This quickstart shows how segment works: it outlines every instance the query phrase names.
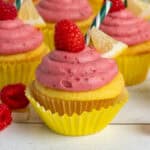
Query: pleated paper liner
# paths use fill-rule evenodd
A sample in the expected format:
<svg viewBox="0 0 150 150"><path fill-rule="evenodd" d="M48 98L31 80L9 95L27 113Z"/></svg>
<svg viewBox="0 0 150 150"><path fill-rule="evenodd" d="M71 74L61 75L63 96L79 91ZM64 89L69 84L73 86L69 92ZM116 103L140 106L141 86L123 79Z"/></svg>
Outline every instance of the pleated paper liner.
<svg viewBox="0 0 150 150"><path fill-rule="evenodd" d="M53 50L55 46L54 45L54 31L55 23L47 23L47 24L44 28L44 26L39 27L41 26L38 27L43 34L44 36L44 40L46 44L49 48L51 50ZM94 15L92 16L88 19L84 21L76 22L79 27L84 34L87 32L94 18Z"/></svg>
<svg viewBox="0 0 150 150"><path fill-rule="evenodd" d="M115 104L121 101L120 96L119 94L118 97L106 100L100 100L82 101L69 101L58 99L54 99L47 96L43 94L39 91L36 90L32 84L30 87L31 92L33 96L39 103L42 106L47 110L51 110L52 113L56 113L56 111L59 115L63 115L66 114L70 116L74 113L77 113L79 115L85 111L89 112L94 109L99 110L101 108L106 108Z"/></svg>
<svg viewBox="0 0 150 150"><path fill-rule="evenodd" d="M11 59L7 58L7 55L4 59L2 56L2 60L0 62L0 89L4 86L9 85L7 84L12 84L21 83L27 85L33 80L34 80L35 71L37 67L40 63L43 56L47 54L49 51L47 47L45 44L40 47L39 46L40 52L35 51L35 52L33 55L32 53L24 56L23 57L19 55L14 57L14 59L13 60L13 55Z"/></svg>
<svg viewBox="0 0 150 150"><path fill-rule="evenodd" d="M146 78L148 74L149 67L150 61L150 53L146 53L148 54L135 55L131 56L120 56L117 58L116 59L118 65L120 70L124 77L126 85L133 85L143 82Z"/></svg>
<svg viewBox="0 0 150 150"><path fill-rule="evenodd" d="M69 116L66 114L65 114L62 116L61 116L57 113L53 113L49 110L44 110L46 109L42 106L32 97L29 89L27 89L26 94L26 95L29 99L35 110L39 115L41 118L49 128L57 133L64 135L75 136L87 135L95 133L101 130L108 125L117 114L127 101L128 95L127 97L127 93L122 97L121 98L120 102L115 104L114 105L107 108L102 108L99 110L95 110L95 109L90 112L86 112L86 111L79 115L75 113L73 115Z"/></svg>
<svg viewBox="0 0 150 150"><path fill-rule="evenodd" d="M44 38L45 45L46 44L49 48L51 50L55 49L54 48L54 24L49 24L49 25L38 27L43 34Z"/></svg>
<svg viewBox="0 0 150 150"><path fill-rule="evenodd" d="M34 78L34 73L36 68L40 62L39 59L38 61L34 61L20 62L3 63L0 63L0 89L4 86L5 86L9 84L22 83L26 85L28 85Z"/></svg>

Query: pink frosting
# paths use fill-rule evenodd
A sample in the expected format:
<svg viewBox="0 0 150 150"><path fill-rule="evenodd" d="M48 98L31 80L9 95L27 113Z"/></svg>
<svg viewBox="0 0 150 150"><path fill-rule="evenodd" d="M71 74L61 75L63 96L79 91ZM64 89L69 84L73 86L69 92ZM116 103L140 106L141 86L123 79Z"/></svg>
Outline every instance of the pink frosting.
<svg viewBox="0 0 150 150"><path fill-rule="evenodd" d="M38 30L33 27L29 25L24 24L23 22L17 19L13 20L0 21L0 54L3 55L8 55L21 53L26 52L33 50L39 46L42 43L43 39L42 35Z"/></svg>
<svg viewBox="0 0 150 150"><path fill-rule="evenodd" d="M127 44L130 46L142 43L150 40L150 23L147 22L142 19L135 16L129 11L125 9L120 11L112 13L109 13L102 24L100 28L103 31L114 38Z"/></svg>
<svg viewBox="0 0 150 150"><path fill-rule="evenodd" d="M36 72L36 78L40 83L46 87L60 90L73 91L84 91L93 90L101 87L109 83L117 75L118 71L117 65L116 64L114 60L104 58L100 57L99 52L98 54L95 50L88 47L84 47L86 48L82 51L78 53L71 53L57 50L44 57L42 62L39 66Z"/></svg>
<svg viewBox="0 0 150 150"><path fill-rule="evenodd" d="M42 1L38 4L37 8L42 17L48 22L57 22L63 19L69 19L74 21L78 21L87 19L88 17L92 15L92 10L87 0L40 0Z"/></svg>

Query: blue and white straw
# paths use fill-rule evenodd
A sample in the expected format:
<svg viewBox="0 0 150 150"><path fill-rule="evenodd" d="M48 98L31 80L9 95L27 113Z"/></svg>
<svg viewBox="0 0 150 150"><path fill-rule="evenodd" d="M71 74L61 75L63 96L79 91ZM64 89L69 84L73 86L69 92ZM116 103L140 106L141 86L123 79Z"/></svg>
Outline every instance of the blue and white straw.
<svg viewBox="0 0 150 150"><path fill-rule="evenodd" d="M21 6L21 5L23 2L23 0L16 0L15 3L17 10L19 10Z"/></svg>
<svg viewBox="0 0 150 150"><path fill-rule="evenodd" d="M99 28L104 19L107 15L110 9L112 4L110 0L106 0L106 1L103 6L101 10L100 10L98 14L95 18L92 24L93 25L91 25L89 30L93 28L91 27L94 27ZM86 44L89 45L90 41L90 37L89 33L87 33L85 39L86 37Z"/></svg>

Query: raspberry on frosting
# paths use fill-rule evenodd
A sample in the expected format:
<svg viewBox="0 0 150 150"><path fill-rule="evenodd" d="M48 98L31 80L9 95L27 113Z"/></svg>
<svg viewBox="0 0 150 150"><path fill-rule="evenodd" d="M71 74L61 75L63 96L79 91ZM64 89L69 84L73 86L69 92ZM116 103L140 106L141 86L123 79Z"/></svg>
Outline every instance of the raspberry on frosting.
<svg viewBox="0 0 150 150"><path fill-rule="evenodd" d="M55 31L55 47L59 50L67 51L72 52L78 52L84 49L85 45L84 37L80 30L77 26L76 24L69 20L63 20L61 21L56 24Z"/></svg>
<svg viewBox="0 0 150 150"><path fill-rule="evenodd" d="M122 0L111 0L112 4L112 6L110 10L110 12L114 12L119 11L125 9L125 6Z"/></svg>
<svg viewBox="0 0 150 150"><path fill-rule="evenodd" d="M15 6L11 3L8 3L4 2L1 0L0 3L0 20L8 20L15 19L17 16L17 10Z"/></svg>

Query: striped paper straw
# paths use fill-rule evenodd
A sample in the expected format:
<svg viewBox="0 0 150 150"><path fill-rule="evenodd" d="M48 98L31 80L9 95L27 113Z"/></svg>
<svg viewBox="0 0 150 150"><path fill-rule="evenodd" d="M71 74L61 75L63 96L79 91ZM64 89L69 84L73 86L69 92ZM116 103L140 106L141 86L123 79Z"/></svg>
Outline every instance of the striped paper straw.
<svg viewBox="0 0 150 150"><path fill-rule="evenodd" d="M128 0L124 0L124 3L127 8L128 5Z"/></svg>
<svg viewBox="0 0 150 150"><path fill-rule="evenodd" d="M98 14L95 18L92 24L93 25L91 25L89 30L93 27L99 28L102 22L107 15L110 9L112 4L110 0L106 0L106 1L103 6L101 10L100 10ZM86 44L89 45L90 39L90 35L87 33L85 37L86 39Z"/></svg>
<svg viewBox="0 0 150 150"><path fill-rule="evenodd" d="M19 10L21 6L21 5L23 2L23 0L16 0L15 3L17 10Z"/></svg>

